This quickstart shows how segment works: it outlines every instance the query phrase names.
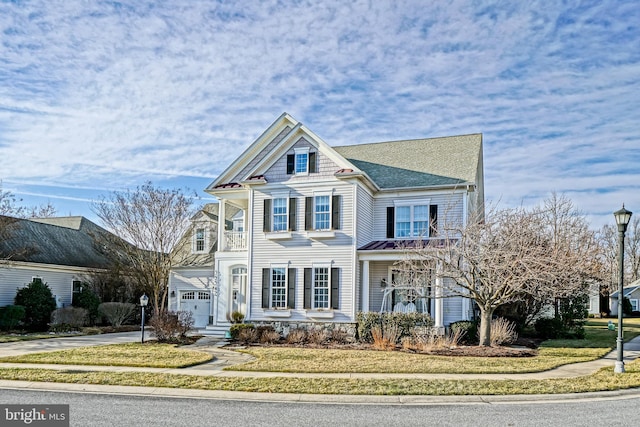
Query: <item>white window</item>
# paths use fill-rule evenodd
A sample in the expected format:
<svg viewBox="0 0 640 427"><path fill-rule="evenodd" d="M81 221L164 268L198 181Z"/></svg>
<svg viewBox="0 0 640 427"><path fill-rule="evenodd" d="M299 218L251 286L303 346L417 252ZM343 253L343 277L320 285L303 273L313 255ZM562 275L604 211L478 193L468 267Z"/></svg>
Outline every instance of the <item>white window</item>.
<svg viewBox="0 0 640 427"><path fill-rule="evenodd" d="M271 267L270 288L271 302L270 307L275 308L287 308L287 268L283 267Z"/></svg>
<svg viewBox="0 0 640 427"><path fill-rule="evenodd" d="M279 231L287 231L288 227L287 221L288 217L288 199L283 197L282 197L272 199L273 213L272 211L273 224L272 231L276 232Z"/></svg>
<svg viewBox="0 0 640 427"><path fill-rule="evenodd" d="M313 303L312 309L328 309L330 306L330 267L314 267L313 271L312 287Z"/></svg>
<svg viewBox="0 0 640 427"><path fill-rule="evenodd" d="M181 294L181 298L184 302L184 300L195 300L195 291L186 291L188 292L184 292Z"/></svg>
<svg viewBox="0 0 640 427"><path fill-rule="evenodd" d="M331 197L328 195L316 195L314 198L314 230L329 230L331 227Z"/></svg>
<svg viewBox="0 0 640 427"><path fill-rule="evenodd" d="M205 228L196 228L196 229L194 233L194 252L204 252L206 247L206 237Z"/></svg>
<svg viewBox="0 0 640 427"><path fill-rule="evenodd" d="M408 237L413 237L428 236L429 234L430 208L428 203L424 204L408 205L395 206L395 237L399 238Z"/></svg>
<svg viewBox="0 0 640 427"><path fill-rule="evenodd" d="M638 304L639 306L638 301L639 303L638 299L630 299L631 307L632 307L632 311L639 311Z"/></svg>
<svg viewBox="0 0 640 427"><path fill-rule="evenodd" d="M308 174L309 170L309 148L299 148L295 149L294 166L294 173L297 175L304 175Z"/></svg>

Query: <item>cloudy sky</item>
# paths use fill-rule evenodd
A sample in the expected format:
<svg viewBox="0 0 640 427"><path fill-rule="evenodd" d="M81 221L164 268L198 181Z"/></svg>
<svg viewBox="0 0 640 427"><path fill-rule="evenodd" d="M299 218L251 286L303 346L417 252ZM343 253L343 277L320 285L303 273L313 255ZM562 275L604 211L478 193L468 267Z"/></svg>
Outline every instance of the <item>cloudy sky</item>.
<svg viewBox="0 0 640 427"><path fill-rule="evenodd" d="M202 0L146 1L0 0L0 177L3 186L31 205L50 201L60 213L92 217L90 201L109 191L135 187L149 180L162 187L185 187L201 191L285 110L331 145L340 145L483 132L486 198L506 206L536 203L554 191L566 193L589 217L594 227L613 222L612 212L623 205L640 215L640 8L635 0L507 2L497 5L483 1L206 1Z"/></svg>

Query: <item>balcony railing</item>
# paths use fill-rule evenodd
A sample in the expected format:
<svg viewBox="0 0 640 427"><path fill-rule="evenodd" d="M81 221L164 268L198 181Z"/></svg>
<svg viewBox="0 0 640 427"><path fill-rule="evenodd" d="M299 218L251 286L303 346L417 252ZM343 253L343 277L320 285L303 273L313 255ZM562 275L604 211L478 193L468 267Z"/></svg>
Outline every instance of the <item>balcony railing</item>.
<svg viewBox="0 0 640 427"><path fill-rule="evenodd" d="M224 242L223 251L242 251L247 250L246 232L229 231L224 233Z"/></svg>

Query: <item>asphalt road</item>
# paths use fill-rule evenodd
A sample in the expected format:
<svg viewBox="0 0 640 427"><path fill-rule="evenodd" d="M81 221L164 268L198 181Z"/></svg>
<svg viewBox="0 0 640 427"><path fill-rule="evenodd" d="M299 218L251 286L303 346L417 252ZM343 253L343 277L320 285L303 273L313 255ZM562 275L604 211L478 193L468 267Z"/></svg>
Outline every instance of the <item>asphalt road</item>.
<svg viewBox="0 0 640 427"><path fill-rule="evenodd" d="M101 426L286 426L459 426L559 426L638 425L638 410L640 397L635 396L613 400L600 398L557 402L522 402L402 405L338 404L233 401L225 400L113 395L2 389L0 393L0 403L39 404L70 404L70 426L102 427Z"/></svg>

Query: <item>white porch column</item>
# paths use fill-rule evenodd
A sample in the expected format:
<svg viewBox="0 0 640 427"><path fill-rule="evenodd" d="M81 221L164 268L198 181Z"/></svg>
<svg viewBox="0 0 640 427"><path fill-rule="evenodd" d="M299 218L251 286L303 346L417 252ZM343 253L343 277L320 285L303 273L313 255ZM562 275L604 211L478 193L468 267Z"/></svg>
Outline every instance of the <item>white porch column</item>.
<svg viewBox="0 0 640 427"><path fill-rule="evenodd" d="M225 251L225 221L226 214L225 213L225 199L219 199L218 220L218 251L220 252Z"/></svg>
<svg viewBox="0 0 640 427"><path fill-rule="evenodd" d="M370 289L369 266L369 261L363 261L362 274L362 299L361 312L369 312L369 297Z"/></svg>
<svg viewBox="0 0 640 427"><path fill-rule="evenodd" d="M435 305L434 326L437 328L444 328L444 315L443 284L443 280L437 273L436 277L435 292ZM443 267L439 263L436 267L437 270L439 270Z"/></svg>

